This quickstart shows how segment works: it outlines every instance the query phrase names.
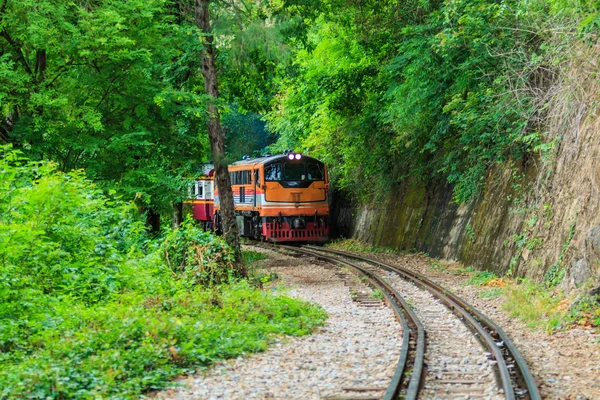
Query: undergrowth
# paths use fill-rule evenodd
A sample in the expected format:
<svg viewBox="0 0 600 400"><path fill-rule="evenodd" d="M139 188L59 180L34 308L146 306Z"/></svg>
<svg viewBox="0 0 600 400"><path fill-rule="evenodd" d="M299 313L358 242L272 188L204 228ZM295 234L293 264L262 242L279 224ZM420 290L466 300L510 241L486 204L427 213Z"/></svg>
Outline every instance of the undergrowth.
<svg viewBox="0 0 600 400"><path fill-rule="evenodd" d="M494 273L487 271L472 271L466 284L480 286L484 289L478 294L483 298L503 297L502 309L508 312L511 317L515 317L521 320L530 328L541 329L549 333L577 326L600 326L600 304L597 296L583 295L571 302L563 293L555 288L526 279L499 278Z"/></svg>
<svg viewBox="0 0 600 400"><path fill-rule="evenodd" d="M246 268L249 272L249 281L254 285L261 288L265 285L275 281L279 278L277 273L273 271L269 272L265 272L256 262L266 259L267 257L264 253L248 250L243 250L242 253L243 262L246 264Z"/></svg>
<svg viewBox="0 0 600 400"><path fill-rule="evenodd" d="M397 250L391 248L379 246L380 245L369 244L353 238L349 239L342 238L340 239L334 240L326 244L325 247L328 247L334 249L351 251L363 253L379 253L394 254L398 254Z"/></svg>
<svg viewBox="0 0 600 400"><path fill-rule="evenodd" d="M165 387L172 377L208 366L216 360L264 350L271 335L305 335L327 318L320 308L283 296L273 296L230 274L232 252L222 240L209 235L187 222L177 231L166 231L161 239L148 239L136 207L100 190L79 171L66 174L57 171L53 164L25 161L16 151L0 147L0 399L19 398L47 399L90 398L135 398L147 390ZM255 261L259 256L246 254Z"/></svg>

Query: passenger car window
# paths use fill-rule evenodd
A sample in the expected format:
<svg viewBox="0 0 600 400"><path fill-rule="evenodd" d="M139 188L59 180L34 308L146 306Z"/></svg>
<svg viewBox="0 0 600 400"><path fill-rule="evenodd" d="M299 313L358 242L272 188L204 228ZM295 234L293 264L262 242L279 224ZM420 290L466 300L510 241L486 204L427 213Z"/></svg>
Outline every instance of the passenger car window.
<svg viewBox="0 0 600 400"><path fill-rule="evenodd" d="M265 180L268 181L277 181L281 180L281 164L277 163L273 164L272 164L265 167Z"/></svg>
<svg viewBox="0 0 600 400"><path fill-rule="evenodd" d="M305 171L304 164L300 163L301 164L295 163L284 163L284 181L301 181L305 179Z"/></svg>
<svg viewBox="0 0 600 400"><path fill-rule="evenodd" d="M315 163L308 163L307 166L307 179L311 181L320 181L324 180L324 174L322 165Z"/></svg>

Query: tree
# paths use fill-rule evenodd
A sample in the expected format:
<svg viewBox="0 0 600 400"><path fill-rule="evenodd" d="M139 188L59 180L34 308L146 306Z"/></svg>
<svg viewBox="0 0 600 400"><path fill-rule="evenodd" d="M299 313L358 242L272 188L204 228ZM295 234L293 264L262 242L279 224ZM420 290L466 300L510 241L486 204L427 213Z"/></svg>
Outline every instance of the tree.
<svg viewBox="0 0 600 400"><path fill-rule="evenodd" d="M225 137L220 118L219 108L217 103L219 98L217 75L215 64L215 53L214 38L212 34L209 15L210 0L196 0L196 23L204 35L203 46L201 51L202 59L202 73L204 80L205 93L209 96L207 104L207 124L208 132L215 170L215 179L219 194L221 222L224 236L227 242L235 249L237 270L242 276L247 276L247 272L241 260L241 253L237 226L234 211L234 203L229 174L225 157Z"/></svg>
<svg viewBox="0 0 600 400"><path fill-rule="evenodd" d="M61 0L0 0L0 143L8 142L34 160L51 160L56 162L61 170L85 169L87 176L103 189L114 189L126 199L135 199L141 211L148 213L150 222L158 222L158 215L172 213L172 203L182 200L186 186L185 177L192 174L195 166L208 157L208 141L203 133L205 98L197 71L201 63L197 56L201 46L195 34L198 30L193 21L179 21L171 8L173 1L153 0L140 1L80 0L66 2Z"/></svg>

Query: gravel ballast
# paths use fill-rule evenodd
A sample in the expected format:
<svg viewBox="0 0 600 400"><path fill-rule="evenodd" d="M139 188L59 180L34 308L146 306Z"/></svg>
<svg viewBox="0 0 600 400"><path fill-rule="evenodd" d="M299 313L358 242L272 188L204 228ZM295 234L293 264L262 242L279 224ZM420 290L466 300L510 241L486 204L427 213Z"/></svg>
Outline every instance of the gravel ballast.
<svg viewBox="0 0 600 400"><path fill-rule="evenodd" d="M414 308L415 312L422 323L427 333L427 348L426 352L427 366L422 390L419 399L467 398L504 399L496 382L491 362L486 356L486 352L472 332L451 312L437 299L431 294L404 280L396 274L388 272L382 275Z"/></svg>
<svg viewBox="0 0 600 400"><path fill-rule="evenodd" d="M364 307L353 301L347 287L334 268L260 249L268 254L270 259L263 261L266 271L276 272L280 278L276 291L286 286L285 294L321 305L329 315L327 322L320 330L312 335L298 338L279 338L266 352L219 363L205 373L188 377L177 382L178 387L160 392L155 397L162 399L263 399L267 398L284 399L321 399L331 397L371 398L383 394L393 374L399 357L402 338L401 326L395 319L392 311L386 307Z"/></svg>
<svg viewBox="0 0 600 400"><path fill-rule="evenodd" d="M457 273L460 266L453 262L441 261L445 268L432 268L432 260L418 254L400 254L396 255L381 253L359 253L363 256L412 270L425 276L457 294L497 323L509 336L526 360L544 399L567 399L571 400L600 399L600 337L596 329L579 327L550 335L542 331L529 328L516 318L511 318L507 312L501 309L503 297L482 298L481 294L488 288L467 284L470 275Z"/></svg>

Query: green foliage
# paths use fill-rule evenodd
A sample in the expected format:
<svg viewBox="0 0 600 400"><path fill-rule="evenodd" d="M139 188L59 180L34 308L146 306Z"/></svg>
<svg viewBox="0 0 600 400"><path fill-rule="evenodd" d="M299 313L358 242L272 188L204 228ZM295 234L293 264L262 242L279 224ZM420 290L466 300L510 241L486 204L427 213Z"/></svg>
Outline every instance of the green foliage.
<svg viewBox="0 0 600 400"><path fill-rule="evenodd" d="M242 257L244 262L248 264L251 264L261 260L267 259L267 257L264 253L255 251L247 250L243 250L242 253Z"/></svg>
<svg viewBox="0 0 600 400"><path fill-rule="evenodd" d="M247 270L249 271L248 278L250 283L257 287L262 288L267 285L278 280L280 276L274 271L267 271L262 268L258 261L264 260L268 258L265 253L248 250L244 250L242 253L242 258Z"/></svg>
<svg viewBox="0 0 600 400"><path fill-rule="evenodd" d="M600 326L600 299L598 295L594 295L587 293L578 298L569 309L569 317L573 324L597 326Z"/></svg>
<svg viewBox="0 0 600 400"><path fill-rule="evenodd" d="M183 178L192 171L194 164L206 157L207 141L199 136L204 120L204 96L196 87L203 82L198 77L200 44L196 28L191 24L180 24L171 12L171 2L160 0L138 1L90 1L25 0L21 1L2 1L0 49L0 95L2 105L0 113L0 141L11 142L34 160L54 160L62 171L84 168L88 177L103 187L114 189L131 199L137 198L139 205L157 211L170 209L172 201L182 196Z"/></svg>
<svg viewBox="0 0 600 400"><path fill-rule="evenodd" d="M135 206L103 192L80 171L61 173L54 164L28 161L18 152L3 146L0 159L0 398L136 398L145 390L164 387L172 377L211 365L213 361L265 349L271 334L305 335L325 320L325 314L321 309L284 296L273 296L250 286L246 280L208 287L197 284L205 282L214 284L228 272L233 253L222 241L196 229L187 221L179 231L167 232L162 242L147 240ZM162 260L167 251L171 256L171 267Z"/></svg>
<svg viewBox="0 0 600 400"><path fill-rule="evenodd" d="M129 257L137 255L136 246L144 227L137 221L137 208L116 198L107 197L78 170L68 174L57 172L56 165L29 161L21 158L18 152L3 146L0 150L0 172L2 187L0 194L0 277L0 301L3 305L0 314L3 318L11 318L23 311L21 307L42 313L44 296L60 297L67 296L88 304L96 303L128 285L127 277L121 266Z"/></svg>
<svg viewBox="0 0 600 400"><path fill-rule="evenodd" d="M479 293L480 298L493 298L500 297L503 293L502 289L500 288L495 287L486 290Z"/></svg>
<svg viewBox="0 0 600 400"><path fill-rule="evenodd" d="M453 185L455 200L463 203L472 199L482 186L490 166L511 158L516 160L538 153L544 162L550 162L558 143L548 140L538 126L546 108L541 98L556 75L552 70L560 58L561 43L554 42L556 26L572 27L583 14L597 9L591 2L555 1L479 0L384 2L363 2L355 5L332 0L324 2L326 11L310 27L307 46L300 48L295 55L295 69L279 80L279 94L274 100L274 108L267 116L269 129L281 135L273 150L288 148L309 152L328 162L334 183L360 197L373 197L409 177L412 182L431 184L445 181Z"/></svg>
<svg viewBox="0 0 600 400"><path fill-rule="evenodd" d="M191 218L187 218L181 225L179 229L173 230L165 237L160 249L165 261L174 273L182 275L184 279L199 285L211 286L228 282L232 278L235 271L234 266L235 257L233 251L226 243L224 239L215 236L199 228Z"/></svg>
<svg viewBox="0 0 600 400"><path fill-rule="evenodd" d="M270 334L303 335L311 332L312 327L323 322L325 315L321 310L283 296L271 296L242 283L208 290L204 289L180 290L172 294L132 293L93 308L69 305L56 308L54 319L39 321L46 328L29 337L22 351L4 354L0 377L1 396L5 398L47 398L134 398L146 389L164 388L168 379L180 374L192 372L195 368L208 366L216 360L238 356L247 352L263 351L266 347Z"/></svg>
<svg viewBox="0 0 600 400"><path fill-rule="evenodd" d="M485 285L491 281L498 278L493 272L487 271L476 271L469 277L468 282L469 285Z"/></svg>
<svg viewBox="0 0 600 400"><path fill-rule="evenodd" d="M265 129L265 122L261 120L259 115L254 113L241 113L237 107L232 106L229 111L223 116L222 121L224 126L227 131L226 140L226 149L227 157L233 162L241 159L246 155L254 157L260 156L264 154L263 150L272 142L272 138L268 134Z"/></svg>
<svg viewBox="0 0 600 400"><path fill-rule="evenodd" d="M564 322L565 313L559 306L564 297L552 295L547 289L530 281L526 280L515 286L510 286L505 289L507 300L503 307L513 317L517 317L524 321L528 327L535 328L541 328L550 333L564 326Z"/></svg>
<svg viewBox="0 0 600 400"><path fill-rule="evenodd" d="M562 246L560 255L558 259L546 272L544 277L544 281L549 287L553 287L561 283L566 273L566 268L562 264L567 250L575 234L576 221L570 226L567 237L565 241Z"/></svg>
<svg viewBox="0 0 600 400"><path fill-rule="evenodd" d="M468 239L471 243L475 243L476 240L474 231L473 230L470 224L467 224L466 228L465 226L465 231Z"/></svg>

